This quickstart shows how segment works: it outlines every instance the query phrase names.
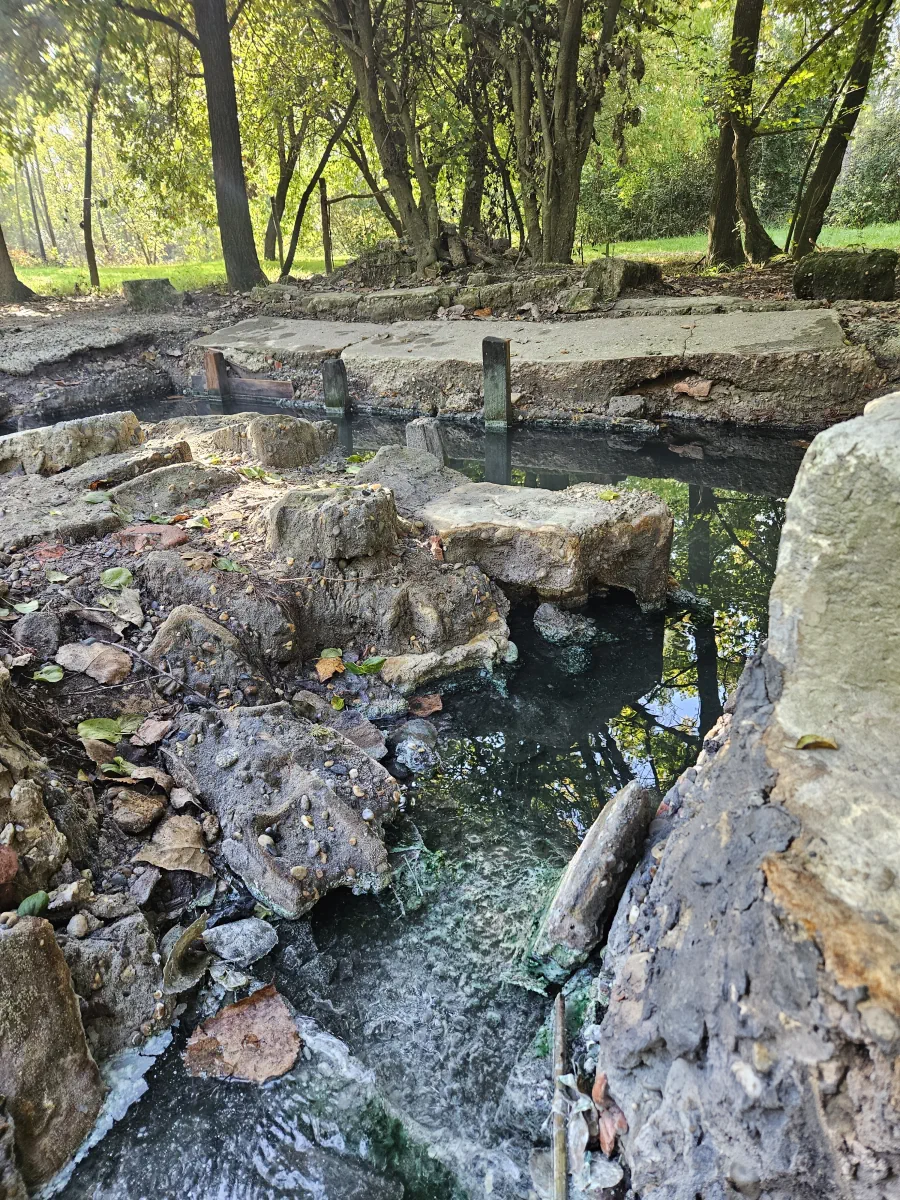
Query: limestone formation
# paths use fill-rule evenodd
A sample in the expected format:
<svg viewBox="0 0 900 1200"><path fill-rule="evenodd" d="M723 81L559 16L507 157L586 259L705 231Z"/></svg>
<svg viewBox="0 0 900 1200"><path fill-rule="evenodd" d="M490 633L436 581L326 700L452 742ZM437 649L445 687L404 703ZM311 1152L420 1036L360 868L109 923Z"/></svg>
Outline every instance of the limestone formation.
<svg viewBox="0 0 900 1200"><path fill-rule="evenodd" d="M585 273L584 281L586 288L596 288L602 300L609 301L615 300L624 291L649 287L662 282L662 270L658 264L647 262L614 257L599 257L592 262Z"/></svg>
<svg viewBox="0 0 900 1200"><path fill-rule="evenodd" d="M175 741L163 751L170 771L180 785L189 789L220 820L223 838L221 851L228 865L260 901L282 916L296 917L309 910L325 892L339 886L376 891L385 885L388 869L386 853L380 834L383 821L394 814L401 796L388 772L341 734L297 717L287 703L262 707L182 716L177 725L188 738Z"/></svg>
<svg viewBox="0 0 900 1200"><path fill-rule="evenodd" d="M240 641L226 625L212 619L191 604L183 604L174 608L159 628L147 651L147 657L155 664L166 664L165 669L196 691L214 698L224 693L232 702L250 704L265 703L275 698L272 687L264 673L250 662Z"/></svg>
<svg viewBox="0 0 900 1200"><path fill-rule="evenodd" d="M69 1159L90 1130L102 1104L103 1088L97 1067L89 1050L70 973L49 922L28 916L10 928L0 928L0 1093L4 1096L13 1119L19 1167L26 1184L32 1188L52 1177Z"/></svg>
<svg viewBox="0 0 900 1200"><path fill-rule="evenodd" d="M63 422L53 426L27 430L0 437L0 474L17 471L30 475L53 475L101 456L117 454L139 444L142 439L141 426L132 412L115 412Z"/></svg>
<svg viewBox="0 0 900 1200"><path fill-rule="evenodd" d="M252 457L262 465L275 469L299 468L315 461L332 448L336 440L336 427L330 422L313 422L288 415L270 415L258 415L248 423L246 431Z"/></svg>
<svg viewBox="0 0 900 1200"><path fill-rule="evenodd" d="M615 906L625 880L640 855L651 822L659 805L659 794L632 780L608 802L590 828L568 866L546 911L531 948L529 958L531 966L552 981L560 982L586 960L605 932L604 924Z"/></svg>
<svg viewBox="0 0 900 1200"><path fill-rule="evenodd" d="M393 552L397 543L396 512L393 498L387 490L363 487L318 487L293 489L282 495L272 506L267 515L267 547L281 557L291 557L300 564L316 560L352 560Z"/></svg>
<svg viewBox="0 0 900 1200"><path fill-rule="evenodd" d="M867 251L837 250L810 253L801 258L794 271L793 283L795 295L802 299L823 299L832 301L845 299L890 301L895 297L895 277L898 260L898 252L888 249L876 249Z"/></svg>
<svg viewBox="0 0 900 1200"><path fill-rule="evenodd" d="M235 484L235 475L223 469L194 462L183 462L160 468L141 475L112 489L111 496L115 503L132 514L156 515L173 515L196 506L215 493Z"/></svg>
<svg viewBox="0 0 900 1200"><path fill-rule="evenodd" d="M146 278L144 279L123 280L122 289L128 306L133 312L146 313L160 313L183 307L186 295L177 291L167 278Z"/></svg>
<svg viewBox="0 0 900 1200"><path fill-rule="evenodd" d="M693 768L664 799L670 832L657 835L614 920L606 957L614 972L611 1004L603 1024L599 1062L630 1127L622 1139L634 1190L645 1200L673 1200L685 1196L764 1196L769 1200L819 1200L824 1196L888 1200L900 1176L900 1124L896 1104L896 1064L900 1041L900 920L897 804L900 647L893 613L900 580L900 526L894 516L900 476L900 424L890 403L815 438L790 497L770 610L770 645L746 670L733 703Z"/></svg>

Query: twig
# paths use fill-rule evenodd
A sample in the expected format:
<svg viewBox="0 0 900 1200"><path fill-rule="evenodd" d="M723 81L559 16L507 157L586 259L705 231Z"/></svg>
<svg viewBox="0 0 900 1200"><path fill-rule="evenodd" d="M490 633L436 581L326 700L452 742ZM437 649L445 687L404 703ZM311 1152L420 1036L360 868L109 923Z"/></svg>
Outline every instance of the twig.
<svg viewBox="0 0 900 1200"><path fill-rule="evenodd" d="M553 1071L554 1093L552 1113L552 1154L553 1176L553 1200L567 1200L568 1192L568 1174L566 1132L566 1102L558 1079L565 1073L566 1053L565 1000L561 991L556 998L554 1010L553 1049Z"/></svg>

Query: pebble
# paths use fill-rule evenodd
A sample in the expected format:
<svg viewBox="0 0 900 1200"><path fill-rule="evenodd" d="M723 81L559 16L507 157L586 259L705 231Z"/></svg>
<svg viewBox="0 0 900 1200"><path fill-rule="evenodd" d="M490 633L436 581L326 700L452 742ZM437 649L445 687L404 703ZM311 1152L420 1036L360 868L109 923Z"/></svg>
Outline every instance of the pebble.
<svg viewBox="0 0 900 1200"><path fill-rule="evenodd" d="M71 917L66 927L66 931L68 935L79 939L86 937L91 931L90 922L85 914L79 913Z"/></svg>
<svg viewBox="0 0 900 1200"><path fill-rule="evenodd" d="M310 801L308 795L302 795L300 801L300 806L301 812L308 812L310 808Z"/></svg>
<svg viewBox="0 0 900 1200"><path fill-rule="evenodd" d="M290 870L290 874L296 879L301 880L306 878L308 874L308 869L306 866L293 866Z"/></svg>
<svg viewBox="0 0 900 1200"><path fill-rule="evenodd" d="M19 917L17 912L13 911L9 911L0 914L0 926L11 928L18 923Z"/></svg>
<svg viewBox="0 0 900 1200"><path fill-rule="evenodd" d="M362 810L361 816L364 821L370 821L374 820L375 815L373 811L368 808Z"/></svg>
<svg viewBox="0 0 900 1200"><path fill-rule="evenodd" d="M354 780L358 778L359 772L357 768L351 768L349 771L349 777Z"/></svg>
<svg viewBox="0 0 900 1200"><path fill-rule="evenodd" d="M267 834L262 834L257 839L258 845L264 849L269 849L274 848L275 842L273 838Z"/></svg>
<svg viewBox="0 0 900 1200"><path fill-rule="evenodd" d="M357 784L354 785L352 790L354 795L359 798L363 798L366 794L363 788Z"/></svg>

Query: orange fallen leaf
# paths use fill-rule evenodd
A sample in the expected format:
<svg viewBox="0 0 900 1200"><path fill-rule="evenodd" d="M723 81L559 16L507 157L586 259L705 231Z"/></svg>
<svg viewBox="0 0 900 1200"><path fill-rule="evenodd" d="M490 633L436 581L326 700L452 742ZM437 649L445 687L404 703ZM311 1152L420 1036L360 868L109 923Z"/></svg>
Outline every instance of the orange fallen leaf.
<svg viewBox="0 0 900 1200"><path fill-rule="evenodd" d="M434 713L442 711L442 697L438 694L428 694L414 697L410 700L409 707L410 713L416 717L422 718L427 717Z"/></svg>
<svg viewBox="0 0 900 1200"><path fill-rule="evenodd" d="M324 682L330 679L336 674L343 673L345 669L344 664L341 658L333 657L321 658L316 662L315 667L319 681Z"/></svg>
<svg viewBox="0 0 900 1200"><path fill-rule="evenodd" d="M228 1079L240 1082L261 1083L283 1075L293 1067L301 1047L301 1038L285 1001L271 984L232 1005L227 1006L197 1029L188 1040L183 1057L188 1073L194 1076Z"/></svg>
<svg viewBox="0 0 900 1200"><path fill-rule="evenodd" d="M487 317L491 316L493 311L491 307L484 307L475 310L473 315L477 317Z"/></svg>

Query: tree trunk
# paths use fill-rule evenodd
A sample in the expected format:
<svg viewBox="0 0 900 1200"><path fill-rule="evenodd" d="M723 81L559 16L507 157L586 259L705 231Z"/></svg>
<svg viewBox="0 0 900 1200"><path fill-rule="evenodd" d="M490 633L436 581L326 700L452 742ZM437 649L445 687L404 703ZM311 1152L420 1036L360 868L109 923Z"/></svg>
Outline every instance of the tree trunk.
<svg viewBox="0 0 900 1200"><path fill-rule="evenodd" d="M765 263L780 253L780 249L766 231L756 211L752 198L749 174L748 158L750 135L748 128L736 118L732 122L734 141L733 153L735 169L737 207L744 229L744 252L751 263Z"/></svg>
<svg viewBox="0 0 900 1200"><path fill-rule="evenodd" d="M737 227L738 181L735 166L735 139L732 121L736 119L748 125L750 114L745 110L749 105L757 55L764 0L736 0L732 27L726 93L719 121L720 129L709 221L707 260L711 265L737 265L744 260ZM744 206L749 213L753 208L748 185L745 190ZM753 209L751 221L758 218Z"/></svg>
<svg viewBox="0 0 900 1200"><path fill-rule="evenodd" d="M85 155L82 224L85 252L91 288L99 289L100 281L93 238L92 221L93 149L93 124L100 91L103 52L105 40L105 34L99 44L95 61L86 117L85 138Z"/></svg>
<svg viewBox="0 0 900 1200"><path fill-rule="evenodd" d="M488 142L481 134L480 130L476 130L474 142L470 150L465 179L458 231L463 235L480 232L482 228L481 219L481 210L483 201L487 161Z"/></svg>
<svg viewBox="0 0 900 1200"><path fill-rule="evenodd" d="M279 164L279 176L264 240L264 258L269 261L276 260L279 227L285 211L288 192L295 172L305 126L301 127L300 139L296 137L292 118L289 125L290 142L285 144L283 125L280 119L278 125Z"/></svg>
<svg viewBox="0 0 900 1200"><path fill-rule="evenodd" d="M385 194L379 186L366 154L364 145L361 138L358 143L348 137L344 139L343 144L349 156L359 170L366 184L372 193L373 197L398 238L403 237L403 226Z"/></svg>
<svg viewBox="0 0 900 1200"><path fill-rule="evenodd" d="M228 17L225 0L192 0L205 86L219 229L228 283L236 291L245 291L265 281L256 250L243 165Z"/></svg>
<svg viewBox="0 0 900 1200"><path fill-rule="evenodd" d="M894 0L873 0L862 22L846 91L837 115L827 137L817 164L803 195L793 232L792 257L799 258L815 249L841 168L846 150L861 108L865 100L880 39Z"/></svg>
<svg viewBox="0 0 900 1200"><path fill-rule="evenodd" d="M35 293L17 278L8 250L3 231L0 225L0 303L16 303L33 298Z"/></svg>
<svg viewBox="0 0 900 1200"><path fill-rule="evenodd" d="M23 253L28 253L28 249L21 207L19 188L18 164L14 164L14 168L13 175L17 220L20 242L20 247Z"/></svg>
<svg viewBox="0 0 900 1200"><path fill-rule="evenodd" d="M327 184L323 175L319 180L321 226L322 230L324 263L326 275L331 275L334 269L332 245L330 213L327 192Z"/></svg>
<svg viewBox="0 0 900 1200"><path fill-rule="evenodd" d="M23 160L23 165L35 232L39 255L42 261L46 264L47 260L46 248L43 240L31 176L27 160Z"/></svg>
<svg viewBox="0 0 900 1200"><path fill-rule="evenodd" d="M35 153L34 163L35 173L41 205L51 244L53 250L58 252L58 246L49 208L44 184L43 175L37 155Z"/></svg>

